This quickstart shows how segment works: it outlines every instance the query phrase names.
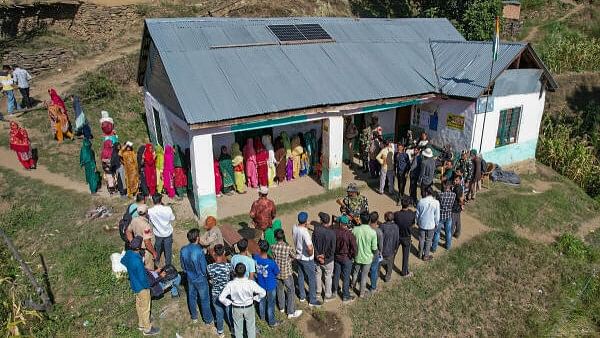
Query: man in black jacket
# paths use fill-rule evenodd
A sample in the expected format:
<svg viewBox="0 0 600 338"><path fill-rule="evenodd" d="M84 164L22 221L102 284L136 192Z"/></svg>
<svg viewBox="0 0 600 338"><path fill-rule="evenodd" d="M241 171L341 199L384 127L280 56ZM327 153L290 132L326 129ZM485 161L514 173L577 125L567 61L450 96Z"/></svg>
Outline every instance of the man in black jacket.
<svg viewBox="0 0 600 338"><path fill-rule="evenodd" d="M319 216L322 224L316 226L313 232L312 239L314 250L316 269L316 294L321 296L323 287L324 289L324 296L323 300L326 302L331 300L335 297L332 294L332 282L334 267L334 259L336 247L336 235L334 231L331 227L331 218L329 214L321 212ZM324 288L323 286L323 278L324 279Z"/></svg>
<svg viewBox="0 0 600 338"><path fill-rule="evenodd" d="M385 270L384 282L389 282L391 279L395 258L399 245L399 230L394 221L394 213L389 211L384 214L385 223L381 224L379 227L383 234L382 256L383 258L381 265Z"/></svg>
<svg viewBox="0 0 600 338"><path fill-rule="evenodd" d="M415 212L408 209L409 205L411 201L407 198L401 199L402 209L394 214L394 220L398 228L399 234L399 242L402 247L402 270L400 275L404 277L408 277L412 275L408 270L408 262L411 244L411 228L415 221Z"/></svg>

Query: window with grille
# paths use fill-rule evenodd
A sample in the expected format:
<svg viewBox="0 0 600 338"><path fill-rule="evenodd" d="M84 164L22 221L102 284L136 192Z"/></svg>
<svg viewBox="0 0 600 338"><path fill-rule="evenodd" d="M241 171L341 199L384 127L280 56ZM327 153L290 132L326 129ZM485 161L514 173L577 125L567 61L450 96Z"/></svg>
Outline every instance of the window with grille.
<svg viewBox="0 0 600 338"><path fill-rule="evenodd" d="M501 110L496 142L496 147L499 147L518 142L518 137L522 107L510 108L512 109Z"/></svg>

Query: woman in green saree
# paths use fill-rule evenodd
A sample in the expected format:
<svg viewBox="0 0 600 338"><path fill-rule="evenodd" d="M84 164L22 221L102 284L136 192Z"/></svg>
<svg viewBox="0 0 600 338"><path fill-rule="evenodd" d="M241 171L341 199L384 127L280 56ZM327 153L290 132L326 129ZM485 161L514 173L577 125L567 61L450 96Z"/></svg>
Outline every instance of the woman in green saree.
<svg viewBox="0 0 600 338"><path fill-rule="evenodd" d="M227 146L221 146L221 153L219 157L219 166L221 173L223 187L222 190L223 193L228 195L233 193L234 185L234 171L232 163L232 159L228 152Z"/></svg>
<svg viewBox="0 0 600 338"><path fill-rule="evenodd" d="M80 166L84 167L86 179L91 193L94 194L97 192L99 184L99 176L97 172L96 164L95 159L95 154L91 146L91 141L88 139L84 139L80 153Z"/></svg>

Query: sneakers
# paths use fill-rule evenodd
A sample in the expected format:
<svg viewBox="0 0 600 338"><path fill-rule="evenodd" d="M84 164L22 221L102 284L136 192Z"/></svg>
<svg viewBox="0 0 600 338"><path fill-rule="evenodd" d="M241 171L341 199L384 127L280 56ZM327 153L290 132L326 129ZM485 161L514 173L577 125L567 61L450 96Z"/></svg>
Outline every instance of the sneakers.
<svg viewBox="0 0 600 338"><path fill-rule="evenodd" d="M301 299L303 298L299 299L299 302L306 302L306 299Z"/></svg>
<svg viewBox="0 0 600 338"><path fill-rule="evenodd" d="M309 307L317 307L317 308L322 306L322 303L318 301L314 302L316 303L309 303Z"/></svg>
<svg viewBox="0 0 600 338"><path fill-rule="evenodd" d="M143 336L151 336L158 335L160 331L160 329L155 327L151 327L150 330L146 331L143 332Z"/></svg>
<svg viewBox="0 0 600 338"><path fill-rule="evenodd" d="M280 321L276 321L273 325L268 325L272 328L276 327L282 324L281 323Z"/></svg>
<svg viewBox="0 0 600 338"><path fill-rule="evenodd" d="M292 314L288 314L287 317L289 319L291 319L299 317L301 314L302 316L303 311L301 310L294 310L296 311Z"/></svg>
<svg viewBox="0 0 600 338"><path fill-rule="evenodd" d="M285 313L285 309L281 309L279 310L281 313Z"/></svg>
<svg viewBox="0 0 600 338"><path fill-rule="evenodd" d="M329 302L335 299L336 297L332 295L328 297L324 297L324 302Z"/></svg>
<svg viewBox="0 0 600 338"><path fill-rule="evenodd" d="M215 327L216 333L218 337L225 337L224 332L225 331L220 331L216 330L216 329Z"/></svg>
<svg viewBox="0 0 600 338"><path fill-rule="evenodd" d="M357 298L353 296L348 297L350 298L344 298L342 301L343 304L348 304L352 302Z"/></svg>
<svg viewBox="0 0 600 338"><path fill-rule="evenodd" d="M402 278L408 278L413 276L413 273L411 272L407 272L409 273L405 275L401 275Z"/></svg>
<svg viewBox="0 0 600 338"><path fill-rule="evenodd" d="M192 319L192 324L197 324L198 323L198 319Z"/></svg>
<svg viewBox="0 0 600 338"><path fill-rule="evenodd" d="M433 257L432 255L428 255L428 256L423 257L423 261L430 261L434 258Z"/></svg>

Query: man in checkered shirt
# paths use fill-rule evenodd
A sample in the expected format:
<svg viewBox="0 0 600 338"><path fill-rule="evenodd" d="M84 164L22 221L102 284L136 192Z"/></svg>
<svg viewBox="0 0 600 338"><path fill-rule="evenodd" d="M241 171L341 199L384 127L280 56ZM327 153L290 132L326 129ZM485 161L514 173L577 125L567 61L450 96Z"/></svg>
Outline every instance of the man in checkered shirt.
<svg viewBox="0 0 600 338"><path fill-rule="evenodd" d="M436 251L440 238L440 233L443 227L445 234L445 247L448 251L451 247L452 237L452 208L454 204L456 198L456 194L452 190L452 185L450 182L446 181L443 186L443 192L439 194L437 198L440 203L440 219L439 223L436 227L436 229L433 240L431 251L434 252Z"/></svg>
<svg viewBox="0 0 600 338"><path fill-rule="evenodd" d="M280 272L277 277L278 278L277 291L277 301L281 312L285 312L287 302L287 313L289 319L298 317L302 314L302 310L296 310L294 301L295 295L295 288L292 269L292 262L296 254L296 250L286 243L283 229L277 229L274 234L277 241L271 248L272 255L280 270Z"/></svg>

